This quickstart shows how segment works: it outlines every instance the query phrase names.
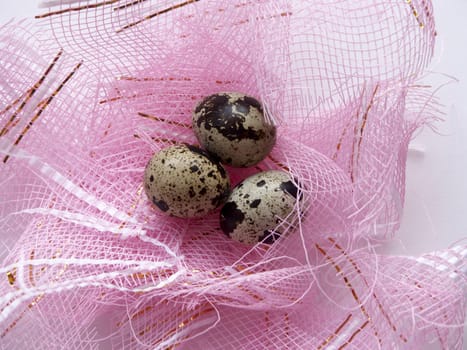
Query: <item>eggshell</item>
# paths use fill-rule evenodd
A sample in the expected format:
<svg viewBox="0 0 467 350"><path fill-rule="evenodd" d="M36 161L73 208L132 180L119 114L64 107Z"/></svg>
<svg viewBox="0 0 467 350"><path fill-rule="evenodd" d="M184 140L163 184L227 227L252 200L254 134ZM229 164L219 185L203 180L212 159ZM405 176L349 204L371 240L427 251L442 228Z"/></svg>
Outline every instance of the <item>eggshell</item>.
<svg viewBox="0 0 467 350"><path fill-rule="evenodd" d="M274 125L266 120L264 112L260 102L254 98L240 93L232 92L225 92L216 94L207 97L196 106L193 116L193 129L202 147L219 158L222 163L237 167L249 167L255 165L266 157L274 146L276 138L276 129Z"/></svg>
<svg viewBox="0 0 467 350"><path fill-rule="evenodd" d="M233 239L248 244L254 244L261 241L265 243L272 243L281 236L285 227L290 226L286 223L293 223L295 219L294 209L301 196L295 182L289 174L282 171L272 170L258 173L249 177L235 187L221 210L220 225L223 232Z"/></svg>
<svg viewBox="0 0 467 350"><path fill-rule="evenodd" d="M207 214L223 204L230 191L230 181L227 173L221 164L206 152L194 146L186 145L175 145L164 149L154 155L147 165L144 174L144 188L148 197L157 208L166 214L178 217L199 217Z"/></svg>

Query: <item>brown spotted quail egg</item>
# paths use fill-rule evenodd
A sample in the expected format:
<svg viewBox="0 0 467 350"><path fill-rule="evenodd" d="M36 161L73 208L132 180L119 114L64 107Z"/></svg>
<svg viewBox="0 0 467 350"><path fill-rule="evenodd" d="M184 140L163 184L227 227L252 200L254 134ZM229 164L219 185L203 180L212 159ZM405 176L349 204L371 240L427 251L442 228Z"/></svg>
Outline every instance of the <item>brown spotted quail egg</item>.
<svg viewBox="0 0 467 350"><path fill-rule="evenodd" d="M175 145L164 149L154 155L146 167L144 177L144 188L148 197L156 207L167 214L178 217L197 217L205 215L222 204L228 196L230 189L230 180L223 166L206 152L194 146L186 145Z"/></svg>
<svg viewBox="0 0 467 350"><path fill-rule="evenodd" d="M197 105L193 114L193 129L202 147L219 158L221 162L236 167L248 167L256 164L265 158L274 146L276 138L276 127L267 121L260 102L254 98L240 93L230 92L224 92L208 96Z"/></svg>
<svg viewBox="0 0 467 350"><path fill-rule="evenodd" d="M232 191L227 201L222 208L220 218L220 224L222 231L234 240L248 244L254 244L261 241L271 244L282 235L281 223L288 222L294 222L294 210L299 191L289 174L282 171L272 170L270 171L261 172L249 177L235 187ZM284 224L285 227L289 225Z"/></svg>

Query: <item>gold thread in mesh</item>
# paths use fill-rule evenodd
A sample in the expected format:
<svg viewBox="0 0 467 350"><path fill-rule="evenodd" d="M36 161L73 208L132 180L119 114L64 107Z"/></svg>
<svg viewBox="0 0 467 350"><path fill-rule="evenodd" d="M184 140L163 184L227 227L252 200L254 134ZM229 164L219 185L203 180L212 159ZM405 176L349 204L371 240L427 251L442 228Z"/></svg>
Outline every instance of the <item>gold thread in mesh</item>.
<svg viewBox="0 0 467 350"><path fill-rule="evenodd" d="M151 137L152 140L157 143L162 143L177 144L178 142L176 140L172 139L165 138ZM133 137L139 139L141 139L141 136L138 134L134 134Z"/></svg>
<svg viewBox="0 0 467 350"><path fill-rule="evenodd" d="M417 281L416 280L412 280L407 274L404 274L405 277L413 282L416 287L420 289L424 289L422 285ZM443 345L443 341L438 327L436 327L436 332L441 345L442 343ZM434 296L430 293L427 295L437 303L440 303L440 299ZM446 310L443 310L443 317L445 320L447 325L448 319L448 317L446 313ZM410 295L406 295L406 296L413 304L414 300ZM421 306L418 307L421 312L425 309Z"/></svg>
<svg viewBox="0 0 467 350"><path fill-rule="evenodd" d="M368 114L371 109L373 105L376 94L379 87L377 84L372 95L369 103L362 117L362 122L359 128L357 123L354 127L354 140L351 157L350 164L350 173L352 184L355 180L354 166L355 154L356 156L356 163L355 165L358 169L358 162L359 164L361 146L363 139L363 135L367 122L368 118ZM355 142L358 137L358 143ZM355 150L355 146L358 148Z"/></svg>
<svg viewBox="0 0 467 350"><path fill-rule="evenodd" d="M32 302L29 304L28 304L27 308L23 310L23 311L3 332L0 336L0 338L4 338L9 331L13 329L26 313L26 312L37 304L44 296L44 294L40 294L38 297L34 298Z"/></svg>
<svg viewBox="0 0 467 350"><path fill-rule="evenodd" d="M210 306L204 310L202 310L198 313L184 320L180 323L173 329L168 332L163 336L151 344L154 345L152 346L156 345L165 339L171 336L176 333L179 329L183 328L190 324L201 316L210 312L214 311L214 307ZM178 344L180 343L175 343L174 346Z"/></svg>
<svg viewBox="0 0 467 350"><path fill-rule="evenodd" d="M258 172L262 172L266 170L261 167L257 165L254 167Z"/></svg>
<svg viewBox="0 0 467 350"><path fill-rule="evenodd" d="M158 319L157 321L153 323L148 325L138 332L138 336L142 336L152 329L160 325L164 325L171 321L172 317L173 316L169 315L161 320ZM138 311L131 316L130 321L132 321L137 318L154 309L154 306L147 306L143 309ZM202 304L196 306L191 312L195 312L203 308L206 304ZM181 317L186 311L182 310L175 315L175 319ZM171 331L176 331L183 322L184 326L188 321L183 321L178 324L177 328L176 328ZM122 326L124 322L120 322L117 326ZM168 303L166 300L165 302L167 305ZM164 337L160 338L161 341ZM132 341L136 341L133 338Z"/></svg>
<svg viewBox="0 0 467 350"><path fill-rule="evenodd" d="M351 264L356 272L361 275L362 278L367 287L370 287L357 264L347 253L332 237L328 239L340 251ZM373 291L372 295L377 303L378 307L383 315L386 319L393 330L396 334L398 332L396 327L389 317L387 312L383 307L379 299ZM399 336L402 341L406 342L409 340L400 332ZM382 342L376 332L380 345Z"/></svg>
<svg viewBox="0 0 467 350"><path fill-rule="evenodd" d="M168 143L172 144L176 144L178 143L177 141L173 139L163 138L151 137L152 140L156 142Z"/></svg>
<svg viewBox="0 0 467 350"><path fill-rule="evenodd" d="M290 335L290 325L289 314L287 313L285 313L284 316L285 325L284 330L287 337L291 336Z"/></svg>
<svg viewBox="0 0 467 350"><path fill-rule="evenodd" d="M36 15L35 18L38 19L45 18L51 16L58 15L70 12L74 12L91 9L100 7L112 4L121 1L119 0L109 0L99 3L93 4L89 4L78 7L72 7L65 9L54 11L39 15Z"/></svg>
<svg viewBox="0 0 467 350"><path fill-rule="evenodd" d="M373 105L375 97L379 87L377 84L376 86L371 97L370 101L362 118L362 123L359 131L360 133L357 151L357 159L356 161L358 166L360 154L361 144L362 144L364 131L366 126L369 112L371 109Z"/></svg>
<svg viewBox="0 0 467 350"><path fill-rule="evenodd" d="M335 337L339 335L340 331L344 328L347 323L348 323L352 316L352 314L349 314L344 320L328 338L327 338L318 346L317 350L319 350L323 349L323 347L330 343Z"/></svg>
<svg viewBox="0 0 467 350"><path fill-rule="evenodd" d="M358 106L358 108L355 116L351 116L343 130L339 138L336 148L336 150L332 158L334 160L336 160L339 152L342 146L342 143L348 129L349 129L351 124L354 119L358 119L361 109L361 102ZM360 96L360 101L363 97L364 93L364 89L363 89ZM352 154L352 160L354 155ZM352 152L355 150L353 148Z"/></svg>
<svg viewBox="0 0 467 350"><path fill-rule="evenodd" d="M269 159L277 166L281 168L287 172L291 171L290 170L288 167L281 162L277 160L277 159L270 155L268 155L268 159Z"/></svg>
<svg viewBox="0 0 467 350"><path fill-rule="evenodd" d="M140 185L136 193L135 198L127 213L128 216L132 217L132 216L142 197L143 189L143 185ZM127 224L127 223L125 220L119 227L119 229L123 229Z"/></svg>
<svg viewBox="0 0 467 350"><path fill-rule="evenodd" d="M160 78L154 77L145 77L141 78L129 76L120 76L115 79L119 80L123 80L139 82L156 81L191 81L192 79L188 77L174 78L176 77L158 77ZM220 81L215 81L221 83L223 83Z"/></svg>
<svg viewBox="0 0 467 350"><path fill-rule="evenodd" d="M351 117L348 122L346 126L344 128L339 138L338 142L336 146L336 150L332 157L333 160L336 160L339 152L342 146L342 143L345 136L349 127L354 117ZM357 113L357 117L359 112L359 110Z"/></svg>
<svg viewBox="0 0 467 350"><path fill-rule="evenodd" d="M369 318L368 320L364 322L360 328L355 331L346 342L346 343L341 346L340 346L338 350L342 350L343 349L349 345L350 345L352 341L353 341L357 334L361 332L370 322Z"/></svg>
<svg viewBox="0 0 467 350"><path fill-rule="evenodd" d="M3 136L7 133L20 112L23 110L29 100L33 97L35 93L40 87L61 56L64 51L60 50L46 69L43 74L35 84L25 94L26 97L20 105L12 115L0 132L0 137ZM21 97L11 103L1 114L5 112L21 99Z"/></svg>
<svg viewBox="0 0 467 350"><path fill-rule="evenodd" d="M34 298L32 302L27 305L27 306L19 315L3 332L0 336L0 338L4 338L8 332L16 326L19 321L23 318L27 311L31 309L35 306L42 300L45 295L45 293L43 293ZM65 264L64 266L57 274L52 280L53 281L58 281L58 280L65 272L69 265ZM12 301L10 301L7 305L11 305ZM0 311L0 312L4 310L4 308ZM33 254L32 251L31 254ZM31 274L30 277L31 279Z"/></svg>
<svg viewBox="0 0 467 350"><path fill-rule="evenodd" d="M40 117L43 112L56 96L65 85L72 77L81 66L83 62L79 62L60 84L44 102L39 110L35 114L28 124L24 128L19 136L13 145L13 147L17 146L21 141L27 132L30 130L34 123ZM9 155L4 157L3 162L6 163L9 158Z"/></svg>
<svg viewBox="0 0 467 350"><path fill-rule="evenodd" d="M173 125L185 128L191 129L191 124L184 123L175 121L168 120L163 118L154 116L146 113L140 112L138 112L138 115L144 118L159 122L165 123L171 125Z"/></svg>
<svg viewBox="0 0 467 350"><path fill-rule="evenodd" d="M20 119L15 120L12 118L16 118L15 114L18 112L15 112L8 122L6 124L0 131L0 137L5 135L19 123ZM28 89L27 91L8 105L1 111L0 110L0 115L1 115L7 112L16 105L26 96L30 93L32 89Z"/></svg>
<svg viewBox="0 0 467 350"><path fill-rule="evenodd" d="M254 299L258 301L263 301L264 299L264 298L253 292L247 288L242 286L238 286L238 290L239 289L246 293Z"/></svg>
<svg viewBox="0 0 467 350"><path fill-rule="evenodd" d="M13 286L16 280L16 268L12 269L14 270L9 271L6 273L8 281L11 286Z"/></svg>
<svg viewBox="0 0 467 350"><path fill-rule="evenodd" d="M114 102L124 98L129 98L127 99L134 98L138 97L139 96L135 94L131 96L119 96L108 99L103 100L99 101L99 104L109 103L110 102Z"/></svg>
<svg viewBox="0 0 467 350"><path fill-rule="evenodd" d="M216 80L215 83L219 85L220 85L227 84L225 85L236 83L236 81L228 81Z"/></svg>
<svg viewBox="0 0 467 350"><path fill-rule="evenodd" d="M282 13L274 15L266 16L260 16L255 18L256 21L262 20L266 20L271 19L283 17L288 17L292 15L292 12L282 12ZM237 26L245 24L250 22L250 19L247 18L234 23L232 24L235 26ZM220 29L218 28L216 27L216 29Z"/></svg>
<svg viewBox="0 0 467 350"><path fill-rule="evenodd" d="M8 105L1 111L0 110L0 115L4 114L5 113L21 101L21 99L22 99L31 92L32 89L28 89L27 91L22 94L12 102ZM0 134L2 134L1 132Z"/></svg>
<svg viewBox="0 0 467 350"><path fill-rule="evenodd" d="M147 93L149 94L145 94L141 95L135 94L128 96L121 96L123 95L113 97L108 99L101 100L100 99L99 104L109 103L110 102L114 102L123 99L130 99L146 97L154 96L156 94L152 93Z"/></svg>
<svg viewBox="0 0 467 350"><path fill-rule="evenodd" d="M135 1L128 3L125 4L114 8L113 10L116 11L128 8L129 7L139 4L148 0L135 0Z"/></svg>
<svg viewBox="0 0 467 350"><path fill-rule="evenodd" d="M32 286L35 286L34 275L33 266L31 263L29 266L29 279ZM35 252L33 249L30 253L30 259L31 261L34 260Z"/></svg>
<svg viewBox="0 0 467 350"><path fill-rule="evenodd" d="M423 29L425 26L425 24L421 21L419 13L415 7L412 1L413 0L406 0L406 2L410 7L412 14L415 18L420 28ZM425 6L425 10L427 13L427 9Z"/></svg>
<svg viewBox="0 0 467 350"><path fill-rule="evenodd" d="M160 15L167 13L174 10L199 1L200 0L188 0L184 2L174 5L162 10L156 12L144 17L141 19L134 22L128 24L121 28L116 31L116 33L118 33L122 32L122 31L132 27L149 20Z"/></svg>
<svg viewBox="0 0 467 350"><path fill-rule="evenodd" d="M367 311L361 302L355 290L349 280L347 276L343 274L342 268L336 263L332 257L328 255L326 251L319 245L316 242L315 246L322 255L332 264L336 271L338 275L341 275L347 287L350 289L352 296L359 306L360 310L367 320L359 330L352 335L348 342L349 344L353 337L359 332L369 323L371 319ZM374 330L376 335L378 334L374 328ZM346 345L345 346L338 349L343 349Z"/></svg>

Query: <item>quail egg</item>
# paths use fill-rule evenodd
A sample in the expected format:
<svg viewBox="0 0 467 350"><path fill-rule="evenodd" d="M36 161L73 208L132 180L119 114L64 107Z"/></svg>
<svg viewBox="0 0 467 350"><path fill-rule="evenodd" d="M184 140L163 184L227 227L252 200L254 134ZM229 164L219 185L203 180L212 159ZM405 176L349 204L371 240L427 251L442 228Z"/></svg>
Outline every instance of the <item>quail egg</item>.
<svg viewBox="0 0 467 350"><path fill-rule="evenodd" d="M235 187L221 210L220 225L223 232L233 239L248 244L254 244L262 241L270 244L275 242L283 232L283 229L295 221L294 212L299 190L288 173L276 170L272 170L258 173L247 178Z"/></svg>
<svg viewBox="0 0 467 350"><path fill-rule="evenodd" d="M202 147L219 158L221 162L236 167L248 167L256 164L265 158L274 146L276 138L276 127L267 121L260 102L254 98L240 93L232 92L224 92L208 96L197 105L193 114L193 129Z"/></svg>
<svg viewBox="0 0 467 350"><path fill-rule="evenodd" d="M200 217L220 206L228 196L230 191L230 181L228 175L222 165L206 152L194 146L181 144L168 147L155 154L146 166L144 176L144 188L148 197L157 208L169 215L179 217Z"/></svg>

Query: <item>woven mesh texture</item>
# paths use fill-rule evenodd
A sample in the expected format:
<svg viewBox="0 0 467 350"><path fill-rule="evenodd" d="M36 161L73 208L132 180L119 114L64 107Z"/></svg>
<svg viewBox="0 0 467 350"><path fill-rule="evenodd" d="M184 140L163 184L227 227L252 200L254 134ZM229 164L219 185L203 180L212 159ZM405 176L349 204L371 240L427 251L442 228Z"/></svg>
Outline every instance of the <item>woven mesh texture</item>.
<svg viewBox="0 0 467 350"><path fill-rule="evenodd" d="M0 28L0 233L7 250L0 268L0 346L5 349L423 349L430 343L437 343L441 349L461 349L465 308L466 244L417 258L376 255L373 244L396 234L403 208L407 149L414 130L438 119L438 102L422 79L433 52L436 35L431 3L427 0L286 1L282 0L205 0L195 1L115 0L101 1L47 1L35 20L11 23ZM196 103L205 96L221 91L239 91L258 97L278 129L277 143L268 157L252 169L227 168L233 185L259 171L274 169L286 170L297 180L304 199L296 204L297 220L284 220L281 230L287 233L272 245L258 244L251 247L232 241L219 230L218 211L201 219L168 218L153 208L144 194L142 180L145 165L153 153L173 143L197 143L191 128L191 114Z"/></svg>

